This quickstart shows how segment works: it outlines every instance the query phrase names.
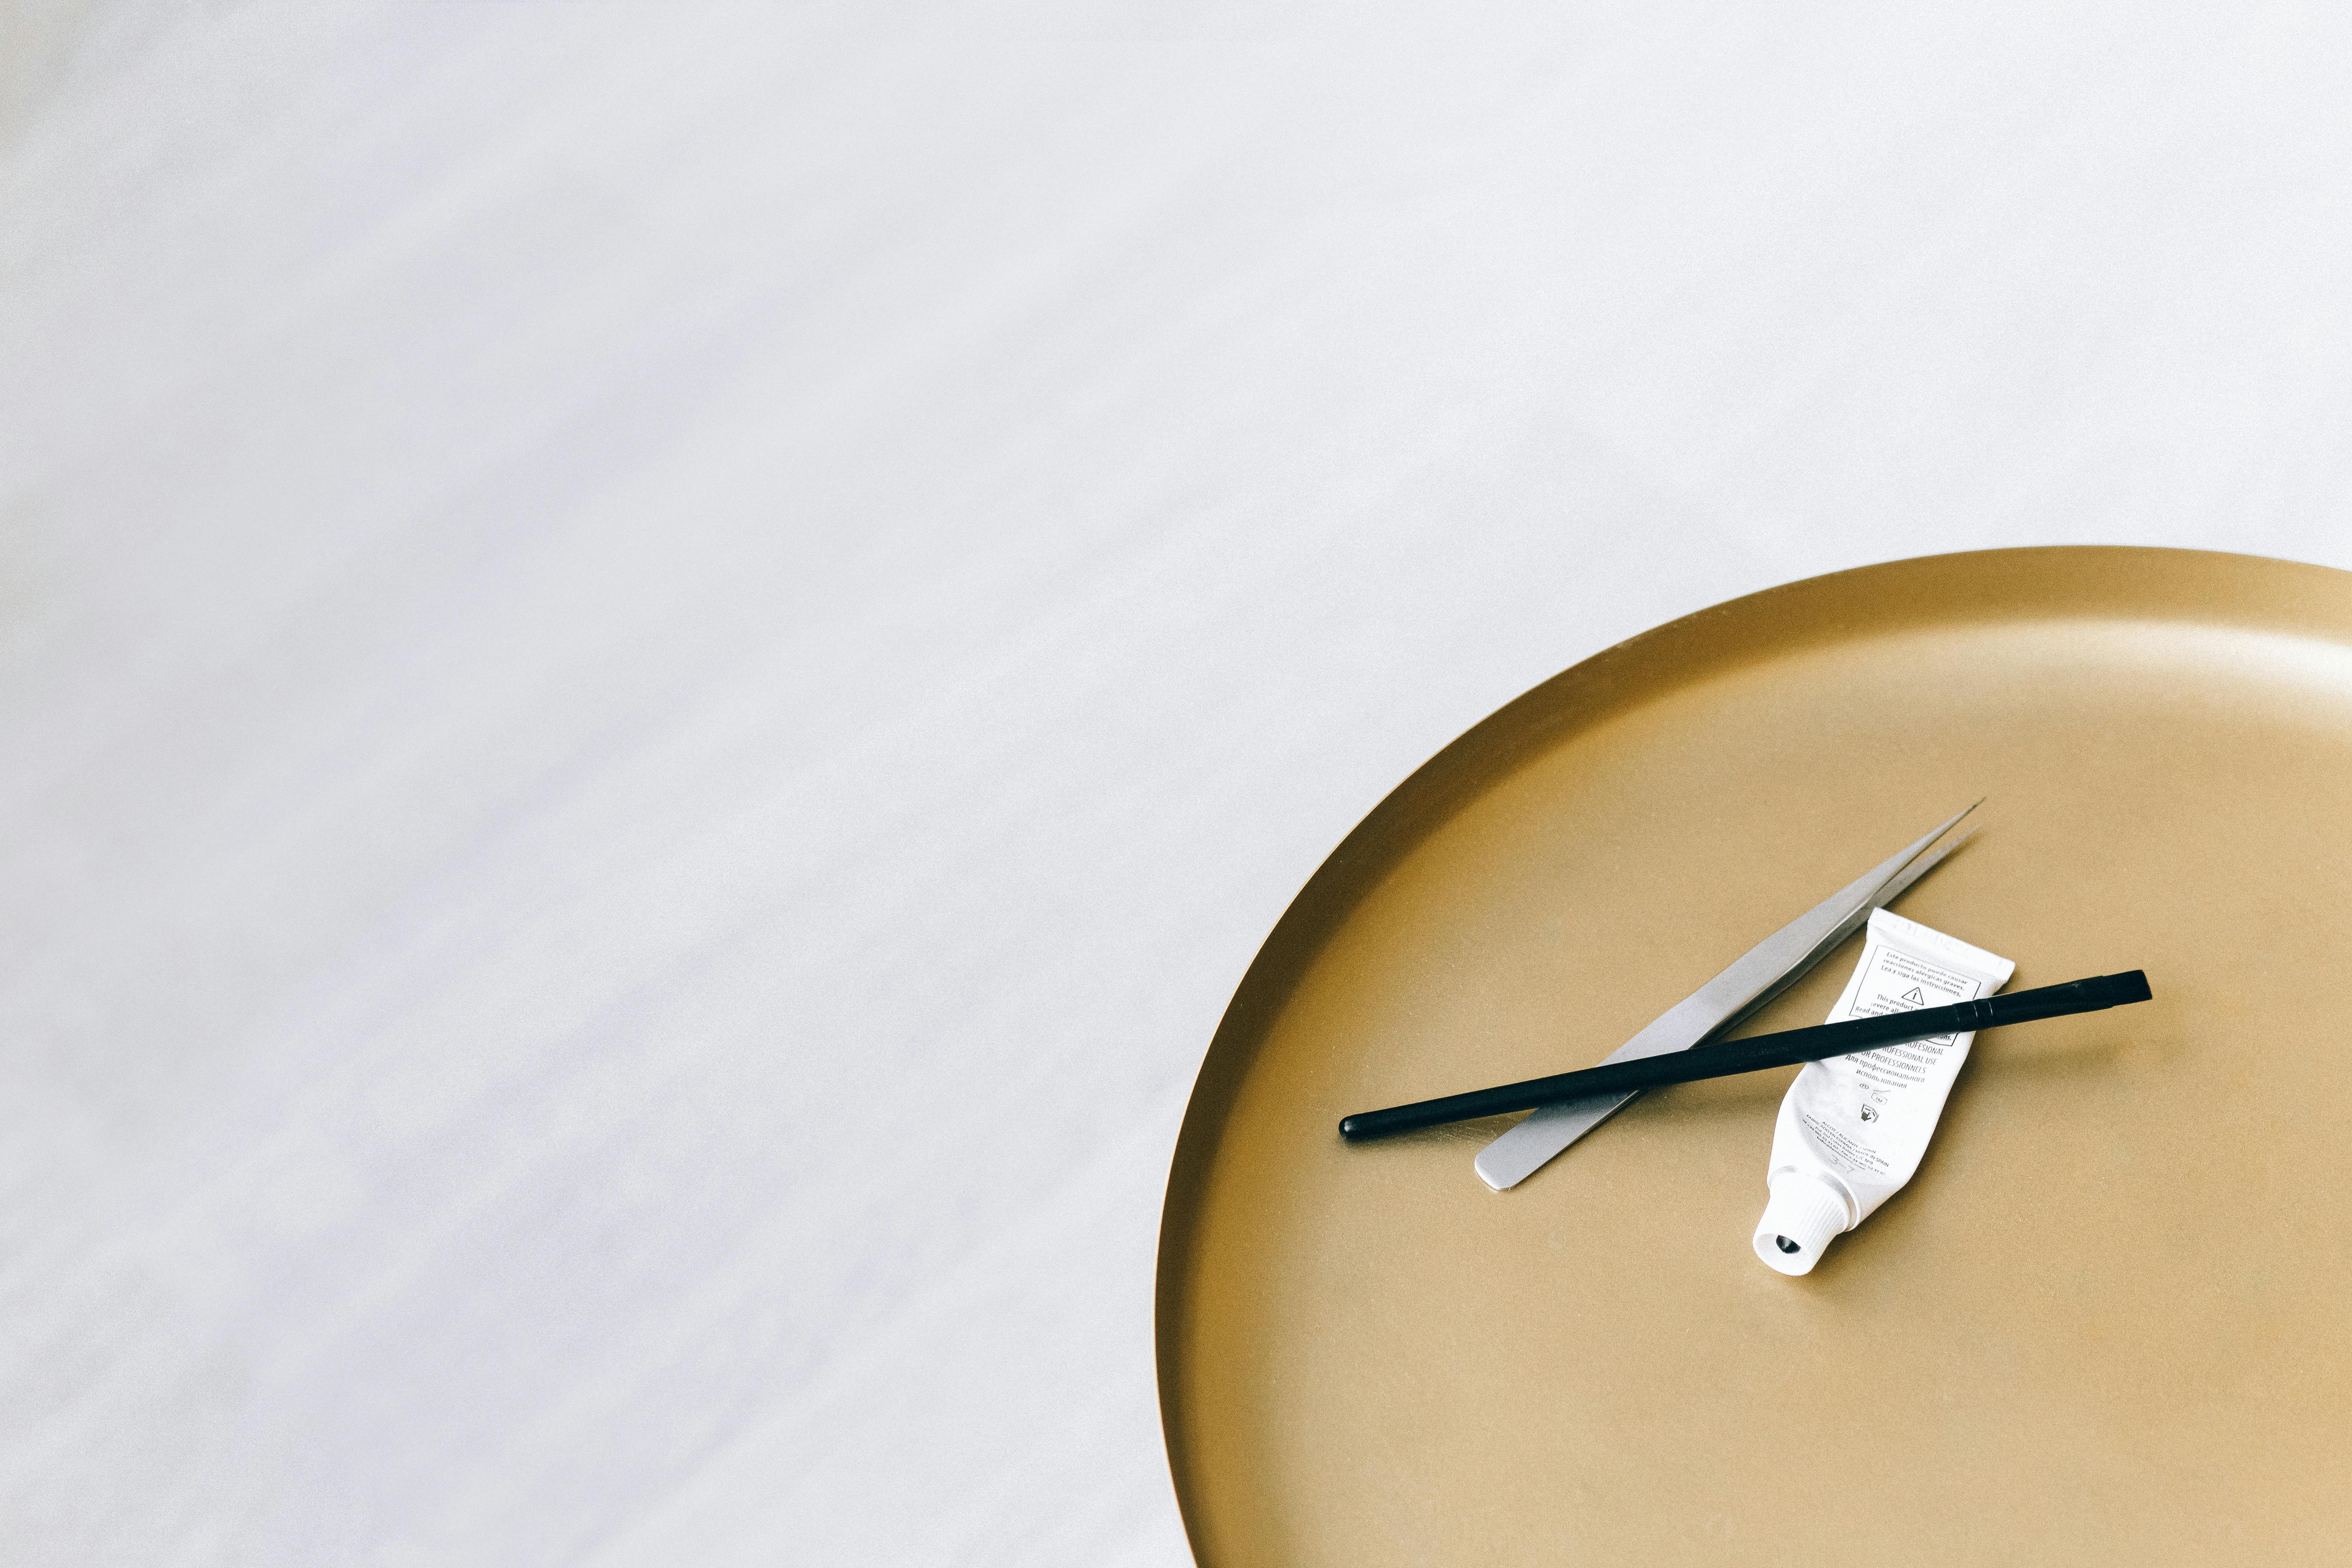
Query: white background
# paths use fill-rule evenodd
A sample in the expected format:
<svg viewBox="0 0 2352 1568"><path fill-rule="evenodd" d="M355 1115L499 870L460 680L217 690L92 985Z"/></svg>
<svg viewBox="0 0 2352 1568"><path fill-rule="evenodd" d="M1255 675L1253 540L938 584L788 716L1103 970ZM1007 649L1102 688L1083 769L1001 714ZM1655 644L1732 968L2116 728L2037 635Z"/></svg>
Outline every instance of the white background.
<svg viewBox="0 0 2352 1568"><path fill-rule="evenodd" d="M1528 685L1653 623L1780 580L1922 552L2062 541L2200 544L2352 565L2352 15L2338 7L1359 6L282 5L25 1L0 27L0 1558L17 1563L1176 1564L1186 1559L1158 1436L1150 1316L1158 1201L1187 1090L1226 997L1291 895L1356 819L1428 753Z"/></svg>

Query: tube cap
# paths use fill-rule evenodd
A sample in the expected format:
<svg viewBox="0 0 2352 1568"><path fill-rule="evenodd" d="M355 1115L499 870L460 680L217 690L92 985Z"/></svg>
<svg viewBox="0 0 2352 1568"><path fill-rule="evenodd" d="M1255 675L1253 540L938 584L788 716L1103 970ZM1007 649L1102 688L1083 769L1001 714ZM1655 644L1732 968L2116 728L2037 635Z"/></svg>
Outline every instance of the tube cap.
<svg viewBox="0 0 2352 1568"><path fill-rule="evenodd" d="M1817 1178L1791 1172L1781 1175L1771 1186L1771 1196L1754 1233L1753 1244L1759 1259L1785 1275L1804 1275L1813 1268L1830 1240L1850 1227L1850 1212L1844 1195Z"/></svg>

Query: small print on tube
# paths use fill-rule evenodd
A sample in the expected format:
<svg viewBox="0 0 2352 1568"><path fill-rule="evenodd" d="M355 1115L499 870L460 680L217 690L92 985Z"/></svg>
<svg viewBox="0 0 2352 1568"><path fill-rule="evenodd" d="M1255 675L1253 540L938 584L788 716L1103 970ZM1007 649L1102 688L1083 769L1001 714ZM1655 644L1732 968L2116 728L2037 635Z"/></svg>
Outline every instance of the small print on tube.
<svg viewBox="0 0 2352 1568"><path fill-rule="evenodd" d="M1784 1275L1809 1274L1832 1238L1856 1226L1913 1177L1936 1128L1953 1081L1975 1037L1966 1032L1807 1063L1792 1083L1779 1111L1768 1173L1769 1199L1752 1240L1758 1258ZM1995 993L2012 976L2014 963L1880 909L1872 912L1862 958L1828 1022L1954 1004Z"/></svg>

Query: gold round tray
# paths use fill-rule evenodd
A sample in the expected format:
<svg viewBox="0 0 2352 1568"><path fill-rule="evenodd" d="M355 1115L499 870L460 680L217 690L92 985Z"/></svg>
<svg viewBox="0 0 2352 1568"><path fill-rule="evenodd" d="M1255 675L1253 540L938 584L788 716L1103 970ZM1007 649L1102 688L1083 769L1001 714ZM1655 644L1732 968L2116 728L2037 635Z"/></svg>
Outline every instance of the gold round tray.
<svg viewBox="0 0 2352 1568"><path fill-rule="evenodd" d="M1911 560L1794 584L1694 615L1592 658L1511 703L1438 754L1370 814L1303 889L1244 979L1209 1051L1177 1144L1160 1243L1158 1345L1164 1431L1187 1529L1203 1565L2339 1563L2352 1540L2352 574L2251 557L2145 549L2054 548ZM1471 1161L1508 1118L1347 1147L1333 1130L1342 1113L1592 1064L1761 938L1979 795L1977 837L1903 900L1906 915L2017 960L2016 987L2144 967L2153 1004L1987 1035L1977 1043L1918 1176L1801 1279L1769 1272L1749 1249L1784 1070L1651 1093L1512 1192L1488 1192ZM1758 1017L1750 1033L1821 1021L1852 965L1849 948Z"/></svg>

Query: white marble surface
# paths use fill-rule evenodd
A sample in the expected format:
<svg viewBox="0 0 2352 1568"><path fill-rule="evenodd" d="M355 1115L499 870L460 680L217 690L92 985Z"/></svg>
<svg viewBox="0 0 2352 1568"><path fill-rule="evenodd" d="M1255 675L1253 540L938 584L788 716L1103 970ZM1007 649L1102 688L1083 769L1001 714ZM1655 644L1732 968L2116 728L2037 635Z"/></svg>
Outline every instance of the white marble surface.
<svg viewBox="0 0 2352 1568"><path fill-rule="evenodd" d="M0 36L0 1558L17 1563L1164 1564L1186 1560L1156 1428L1150 1289L1160 1184L1192 1074L1228 994L1291 894L1363 810L1450 736L1544 675L1664 618L1779 580L1922 552L2070 540L2202 544L2352 565L2352 121L2347 12L2322 7L1301 7L144 5L27 1Z"/></svg>

